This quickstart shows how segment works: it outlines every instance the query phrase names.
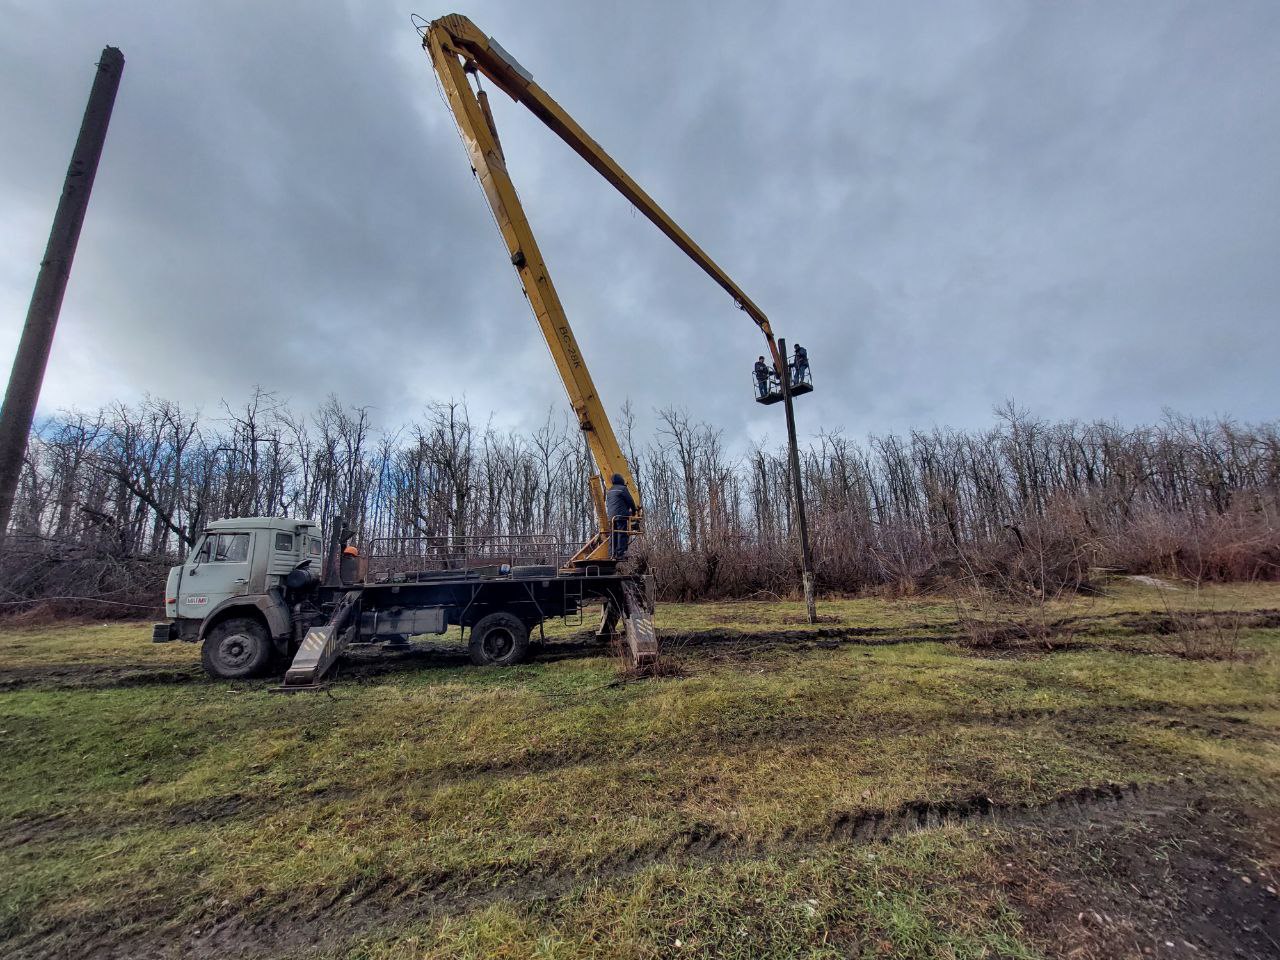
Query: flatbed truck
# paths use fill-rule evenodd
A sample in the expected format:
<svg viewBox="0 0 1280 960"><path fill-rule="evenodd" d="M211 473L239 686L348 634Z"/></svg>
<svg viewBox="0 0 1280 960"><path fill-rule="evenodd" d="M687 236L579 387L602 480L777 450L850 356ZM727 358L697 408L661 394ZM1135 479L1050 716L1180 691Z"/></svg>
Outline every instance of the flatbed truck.
<svg viewBox="0 0 1280 960"><path fill-rule="evenodd" d="M428 538L373 542L352 569L344 569L342 549L350 536L339 519L326 553L317 523L283 518L231 518L210 523L183 564L170 569L165 598L167 620L152 629L155 642L182 640L201 643L203 668L216 679L240 679L264 674L285 662L284 688L312 687L319 683L348 645L378 643L403 644L412 636L439 635L458 627L474 664L503 666L525 662L546 620L580 616L587 607L600 607L598 639L624 641L631 660L642 668L656 659L651 582L640 574L619 572L614 561L561 566L556 544L534 538L502 537L462 539Z"/></svg>

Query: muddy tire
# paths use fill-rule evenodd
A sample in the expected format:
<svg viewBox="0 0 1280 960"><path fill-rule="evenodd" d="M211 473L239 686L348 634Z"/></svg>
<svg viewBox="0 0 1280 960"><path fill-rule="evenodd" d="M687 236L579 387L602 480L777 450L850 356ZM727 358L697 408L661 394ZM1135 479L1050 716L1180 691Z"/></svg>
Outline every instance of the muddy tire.
<svg viewBox="0 0 1280 960"><path fill-rule="evenodd" d="M260 675L268 670L273 658L274 648L266 629L260 622L248 618L229 618L211 629L202 644L202 665L210 676L219 679L241 679Z"/></svg>
<svg viewBox="0 0 1280 960"><path fill-rule="evenodd" d="M479 666L508 666L520 663L527 659L529 644L529 632L524 623L514 614L498 612L485 616L472 627L469 644L469 654L472 664Z"/></svg>

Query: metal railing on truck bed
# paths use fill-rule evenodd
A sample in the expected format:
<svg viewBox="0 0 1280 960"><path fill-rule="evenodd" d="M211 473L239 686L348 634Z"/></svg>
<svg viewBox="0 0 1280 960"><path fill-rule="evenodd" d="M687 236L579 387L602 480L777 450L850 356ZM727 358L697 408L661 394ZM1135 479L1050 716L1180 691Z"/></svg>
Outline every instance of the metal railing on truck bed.
<svg viewBox="0 0 1280 960"><path fill-rule="evenodd" d="M476 535L461 537L448 537L376 538L368 542L362 561L362 579L367 583L385 582L424 573L469 572L506 565L513 567L545 566L560 569L574 553L574 548L565 541L538 535Z"/></svg>

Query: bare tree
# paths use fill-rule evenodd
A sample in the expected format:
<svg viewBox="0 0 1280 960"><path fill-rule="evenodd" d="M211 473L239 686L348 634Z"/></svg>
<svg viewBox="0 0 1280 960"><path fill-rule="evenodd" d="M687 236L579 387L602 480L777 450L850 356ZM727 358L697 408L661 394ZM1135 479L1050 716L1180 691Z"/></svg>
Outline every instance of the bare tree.
<svg viewBox="0 0 1280 960"><path fill-rule="evenodd" d="M368 411L330 397L311 416L299 415L273 395L257 389L247 402L212 419L155 397L90 412L68 411L33 427L0 579L10 598L129 593L133 582L158 590L156 570L189 547L208 521L225 516L290 515L328 522L339 512L366 538L527 534L580 543L596 523L587 485L594 469L586 443L569 418L551 415L530 435L475 426L463 402L431 404L417 421L385 431L374 430ZM855 442L837 432L821 433L800 457L819 583L825 590L920 589L975 570L1041 595L1086 576L1090 563L1211 579L1276 577L1280 562L1280 432L1275 422L1251 425L1170 415L1154 426L1125 427L1110 421L1046 423L1007 403L990 430L916 432ZM636 435L634 412L625 406L621 438L641 491L648 524L642 550L666 598L692 598L781 593L796 582L790 462L781 449L758 445L733 456L719 431L675 409L658 411L658 432L646 441Z"/></svg>

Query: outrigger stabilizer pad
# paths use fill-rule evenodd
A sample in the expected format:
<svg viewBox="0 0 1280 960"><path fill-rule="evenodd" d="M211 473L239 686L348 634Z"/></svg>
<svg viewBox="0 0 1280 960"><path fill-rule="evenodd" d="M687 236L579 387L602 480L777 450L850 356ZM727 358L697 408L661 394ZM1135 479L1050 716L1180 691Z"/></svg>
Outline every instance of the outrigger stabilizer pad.
<svg viewBox="0 0 1280 960"><path fill-rule="evenodd" d="M347 628L360 596L360 591L348 591L336 607L327 624L309 629L292 663L286 672L281 690L319 689L321 680L349 644L356 632Z"/></svg>
<svg viewBox="0 0 1280 960"><path fill-rule="evenodd" d="M625 636L632 665L639 671L651 670L657 664L659 647L653 623L653 611L643 587L635 582L625 582L623 586L625 630Z"/></svg>

